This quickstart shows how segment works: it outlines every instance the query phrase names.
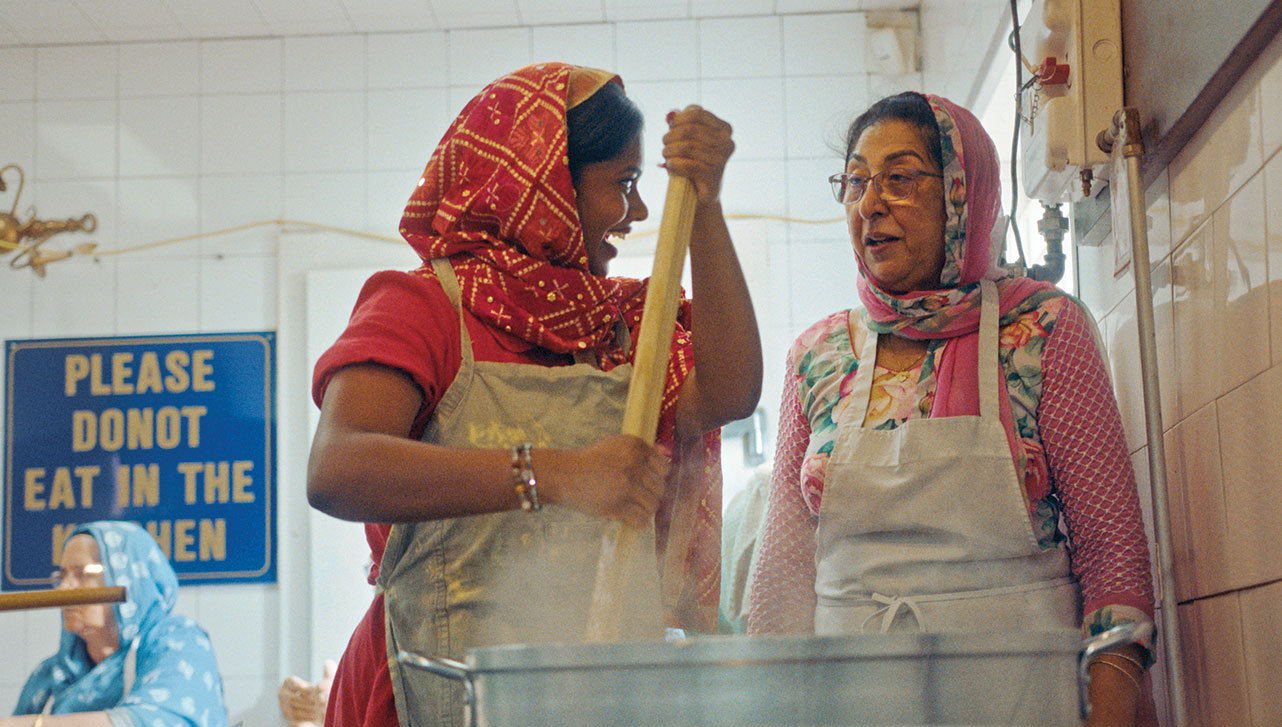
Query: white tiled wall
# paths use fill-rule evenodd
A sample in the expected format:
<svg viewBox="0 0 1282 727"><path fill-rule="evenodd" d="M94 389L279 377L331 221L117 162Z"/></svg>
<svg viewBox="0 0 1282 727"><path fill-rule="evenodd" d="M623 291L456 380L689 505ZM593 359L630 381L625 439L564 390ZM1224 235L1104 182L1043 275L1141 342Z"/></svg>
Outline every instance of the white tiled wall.
<svg viewBox="0 0 1282 727"><path fill-rule="evenodd" d="M843 224L823 178L840 168L840 157L827 146L869 97L862 51L863 14L837 11L844 3L800 3L798 9L819 15L785 15L430 32L0 49L0 164L18 163L28 176L18 213L34 205L42 217L98 216L96 233L55 236L47 245L52 251L93 239L107 255L54 263L44 279L0 265L0 338L15 338L278 329L277 227L269 225L142 250L134 246L282 218L393 236L403 202L449 120L483 83L522 64L551 58L618 69L649 121L644 140L649 169L640 186L657 229L666 182L657 165L665 112L689 103L703 104L735 125L738 148L725 183L724 204L728 214L830 220L822 225L772 220L765 225L769 296L756 302L766 348L765 409L777 411L784 353L793 336L819 316L852 304L855 267ZM276 687L287 671L314 673L298 649L278 586L218 586L186 589L179 606L211 631L224 672L234 724L274 725ZM0 711L9 708L28 669L52 650L58 627L56 613L0 614L6 658L0 660ZM919 87L919 76L876 80L878 88ZM11 205L13 189L0 196L0 207Z"/></svg>
<svg viewBox="0 0 1282 727"><path fill-rule="evenodd" d="M1278 442L1282 441L1282 285L1282 182L1282 137L1274 120L1282 94L1282 40L1275 40L1147 192L1162 415L1164 425L1176 595L1192 724L1272 726L1282 723L1282 701L1276 688L1278 635L1282 616L1282 478ZM1102 319L1129 439L1137 453L1146 449L1133 280L1131 272L1114 280L1112 244L1079 251L1080 294Z"/></svg>

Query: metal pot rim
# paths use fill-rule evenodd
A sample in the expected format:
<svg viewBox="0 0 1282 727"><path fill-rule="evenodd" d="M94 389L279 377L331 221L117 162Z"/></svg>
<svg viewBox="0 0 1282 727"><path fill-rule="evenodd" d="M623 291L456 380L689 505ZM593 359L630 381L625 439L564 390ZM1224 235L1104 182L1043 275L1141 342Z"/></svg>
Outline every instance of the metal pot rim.
<svg viewBox="0 0 1282 727"><path fill-rule="evenodd" d="M889 658L1003 656L1022 657L1032 654L1059 655L1076 660L1083 647L1081 632L1074 629L1040 632L899 632L827 636L801 635L710 635L672 641L640 640L600 643L520 644L470 648L465 661L472 673L553 668L588 669L652 666L698 666L731 664L842 661Z"/></svg>

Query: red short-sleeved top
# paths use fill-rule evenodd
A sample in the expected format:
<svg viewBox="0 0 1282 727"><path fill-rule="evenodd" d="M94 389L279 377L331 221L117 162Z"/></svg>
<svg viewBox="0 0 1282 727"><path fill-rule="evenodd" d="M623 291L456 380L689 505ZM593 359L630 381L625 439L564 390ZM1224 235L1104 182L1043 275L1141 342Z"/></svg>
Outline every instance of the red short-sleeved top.
<svg viewBox="0 0 1282 727"><path fill-rule="evenodd" d="M318 360L314 370L312 392L315 403L321 406L327 386L335 373L347 365L370 363L391 367L407 375L423 393L423 400L409 435L420 437L434 408L457 375L462 359L459 313L430 269L411 272L385 271L374 274L362 287L345 331ZM517 363L551 366L571 364L572 358L551 353L485 325L465 309L461 312L470 336L474 358L479 361ZM386 524L365 524L366 534L371 551L370 584L374 583L391 526Z"/></svg>

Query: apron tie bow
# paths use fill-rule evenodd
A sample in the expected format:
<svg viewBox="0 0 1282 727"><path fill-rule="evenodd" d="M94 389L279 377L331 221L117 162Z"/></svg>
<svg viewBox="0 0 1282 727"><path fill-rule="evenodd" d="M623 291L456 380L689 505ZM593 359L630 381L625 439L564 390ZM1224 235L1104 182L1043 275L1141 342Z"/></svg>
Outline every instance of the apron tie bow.
<svg viewBox="0 0 1282 727"><path fill-rule="evenodd" d="M888 596L878 593L873 593L869 598L882 606L864 619L861 629L866 631L870 621L880 615L881 619L880 632L888 632L894 621L901 611L905 609L913 615L917 623L917 631L929 631L924 617L916 601L910 597L896 596Z"/></svg>

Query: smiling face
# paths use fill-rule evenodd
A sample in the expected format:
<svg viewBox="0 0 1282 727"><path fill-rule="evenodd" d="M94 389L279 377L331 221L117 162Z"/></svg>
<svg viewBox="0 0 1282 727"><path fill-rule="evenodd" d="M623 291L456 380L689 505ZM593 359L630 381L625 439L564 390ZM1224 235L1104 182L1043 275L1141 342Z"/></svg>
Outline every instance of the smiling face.
<svg viewBox="0 0 1282 727"><path fill-rule="evenodd" d="M870 185L859 203L846 205L848 225L855 252L867 272L884 291L897 294L938 288L944 261L944 231L946 220L942 180L922 175L917 179L914 193L901 201L885 202L875 185ZM847 172L870 177L885 170L942 172L933 161L922 132L913 123L889 117L865 129L856 143L846 167Z"/></svg>
<svg viewBox="0 0 1282 727"><path fill-rule="evenodd" d="M85 573L86 566L101 566L98 543L91 534L80 533L68 540L64 547L60 564L64 579L58 588L77 588L100 587L105 585L103 572ZM66 630L84 638L91 633L115 629L114 614L110 605L101 604L69 606L63 609L63 625Z"/></svg>
<svg viewBox="0 0 1282 727"><path fill-rule="evenodd" d="M646 219L648 211L637 190L636 183L641 173L641 140L639 134L614 158L586 164L582 167L575 185L576 205L581 223L590 272L599 276L607 275L609 261L617 255L617 248L605 239L611 235L624 235L630 231L632 223Z"/></svg>

